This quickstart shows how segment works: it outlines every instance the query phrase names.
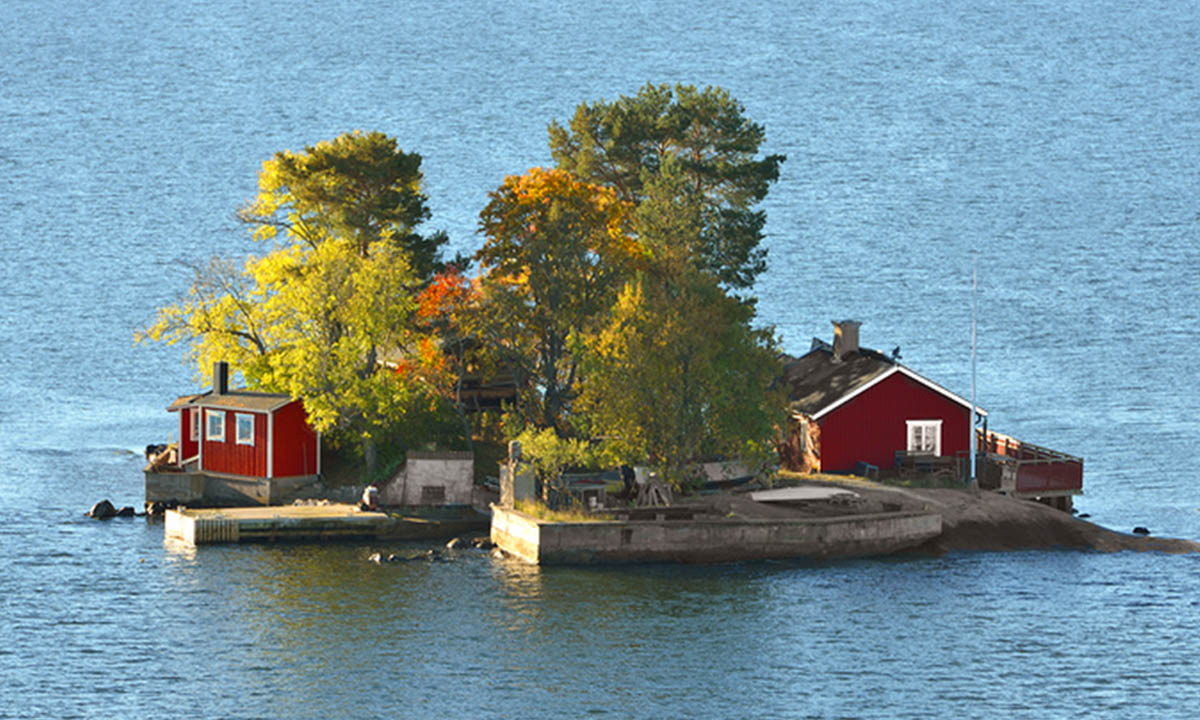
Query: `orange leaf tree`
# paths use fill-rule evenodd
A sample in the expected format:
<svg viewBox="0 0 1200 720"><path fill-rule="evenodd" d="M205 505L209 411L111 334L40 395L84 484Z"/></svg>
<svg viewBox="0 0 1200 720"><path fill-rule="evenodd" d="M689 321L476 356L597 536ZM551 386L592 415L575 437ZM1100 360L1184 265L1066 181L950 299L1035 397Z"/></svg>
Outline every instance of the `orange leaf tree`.
<svg viewBox="0 0 1200 720"><path fill-rule="evenodd" d="M492 193L479 222L487 240L476 256L483 268L480 328L486 332L488 343L523 389L517 409L522 420L535 428L552 428L562 436L570 433L570 407L578 392L580 361L578 340L601 327L623 281L623 269L639 254L627 231L630 205L619 200L613 190L584 182L564 170L535 168L520 176L510 176Z"/></svg>

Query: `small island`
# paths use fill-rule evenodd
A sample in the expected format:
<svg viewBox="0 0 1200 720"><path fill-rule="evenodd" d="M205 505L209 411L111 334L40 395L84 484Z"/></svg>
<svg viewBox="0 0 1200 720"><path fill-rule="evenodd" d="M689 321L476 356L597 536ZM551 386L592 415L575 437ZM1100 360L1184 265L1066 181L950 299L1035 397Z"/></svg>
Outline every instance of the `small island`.
<svg viewBox="0 0 1200 720"><path fill-rule="evenodd" d="M779 336L756 315L755 280L767 268L762 203L785 161L783 154L759 154L767 133L725 89L647 84L631 96L579 105L569 123L548 126L553 167L535 167L503 179L478 215L483 244L474 253L445 257L450 237L421 228L430 219L419 156L380 132L354 132L264 161L257 195L236 212L265 252L196 267L191 287L137 335L140 342L182 343L206 392L180 396L167 410L177 413L178 440L154 451L145 475L148 507L269 506L280 510L186 516L197 527L211 520L214 531L192 531L192 541L400 536L418 526L459 533L457 513L492 514L491 533L499 547L532 562L717 561L772 557L840 557L908 551L1066 547L1195 550L1189 543L1123 537L1071 518L1072 498L1083 492L1083 459L991 432L986 411L901 363L899 346L889 354L860 346L858 321L837 321L832 344L819 339L798 359L784 354ZM471 464L453 483L414 482L423 453L457 453ZM322 495L342 506L315 511L305 503ZM549 552L555 532L562 553Z"/></svg>

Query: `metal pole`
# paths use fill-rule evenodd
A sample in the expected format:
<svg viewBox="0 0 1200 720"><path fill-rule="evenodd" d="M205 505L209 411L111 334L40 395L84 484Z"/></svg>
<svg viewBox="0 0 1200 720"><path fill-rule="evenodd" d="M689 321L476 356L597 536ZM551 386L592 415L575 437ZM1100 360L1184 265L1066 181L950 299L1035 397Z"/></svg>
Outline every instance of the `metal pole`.
<svg viewBox="0 0 1200 720"><path fill-rule="evenodd" d="M970 486L975 488L977 484L976 469L977 450L975 432L977 412L976 401L976 336L977 314L977 255L973 259L972 315L971 322L971 411L969 423L968 463L970 468Z"/></svg>

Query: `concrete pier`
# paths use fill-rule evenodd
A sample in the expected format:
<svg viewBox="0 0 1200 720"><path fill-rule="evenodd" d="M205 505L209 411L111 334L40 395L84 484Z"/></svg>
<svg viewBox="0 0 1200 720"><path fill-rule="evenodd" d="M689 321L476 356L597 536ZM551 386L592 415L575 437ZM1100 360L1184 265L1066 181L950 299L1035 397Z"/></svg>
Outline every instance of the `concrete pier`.
<svg viewBox="0 0 1200 720"><path fill-rule="evenodd" d="M353 539L389 539L396 540L445 538L486 529L488 518L469 507L447 507L415 512L362 511L354 504L188 509L167 510L164 520L166 537L192 545L235 542L318 541Z"/></svg>
<svg viewBox="0 0 1200 720"><path fill-rule="evenodd" d="M942 515L930 512L891 512L804 519L713 519L546 522L513 509L493 506L491 541L505 552L535 564L594 564L656 562L711 563L773 558L821 558L879 555L910 549L942 533Z"/></svg>

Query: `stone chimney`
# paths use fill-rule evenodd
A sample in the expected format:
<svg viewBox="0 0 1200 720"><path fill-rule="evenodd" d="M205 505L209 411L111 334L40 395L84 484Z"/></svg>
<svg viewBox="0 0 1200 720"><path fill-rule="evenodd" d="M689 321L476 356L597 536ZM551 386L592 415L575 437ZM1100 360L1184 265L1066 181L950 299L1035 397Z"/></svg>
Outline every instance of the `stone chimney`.
<svg viewBox="0 0 1200 720"><path fill-rule="evenodd" d="M215 361L213 367L213 387L212 394L216 396L225 395L228 391L228 378L229 372L228 367L228 363L223 361Z"/></svg>
<svg viewBox="0 0 1200 720"><path fill-rule="evenodd" d="M859 329L861 322L853 320L844 320L842 321L833 321L834 329L834 339L832 347L832 362L840 362L848 356L859 351Z"/></svg>

